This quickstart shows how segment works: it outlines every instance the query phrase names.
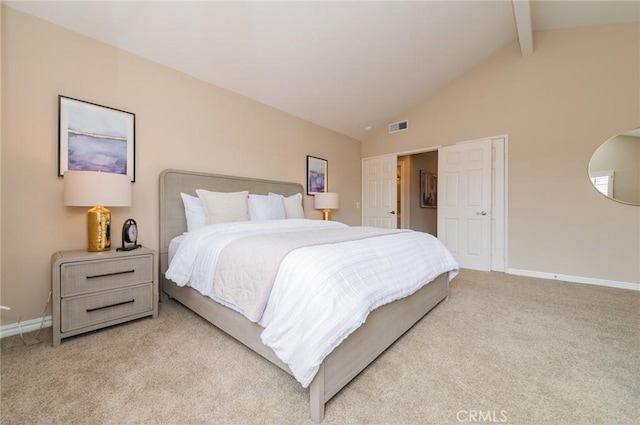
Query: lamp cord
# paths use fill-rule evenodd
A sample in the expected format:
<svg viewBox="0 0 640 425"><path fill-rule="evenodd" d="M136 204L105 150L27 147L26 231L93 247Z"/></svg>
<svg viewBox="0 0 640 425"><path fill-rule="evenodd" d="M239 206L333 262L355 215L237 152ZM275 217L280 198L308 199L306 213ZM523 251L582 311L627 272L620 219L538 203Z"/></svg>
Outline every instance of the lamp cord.
<svg viewBox="0 0 640 425"><path fill-rule="evenodd" d="M39 344L43 342L39 337L41 333L44 326L46 315L46 311L51 299L52 293L50 290L43 310L41 323L38 332L35 336L33 340L27 341L24 337L21 325L21 314L19 317L18 322L18 326L20 337L22 341L25 346L31 346Z"/></svg>

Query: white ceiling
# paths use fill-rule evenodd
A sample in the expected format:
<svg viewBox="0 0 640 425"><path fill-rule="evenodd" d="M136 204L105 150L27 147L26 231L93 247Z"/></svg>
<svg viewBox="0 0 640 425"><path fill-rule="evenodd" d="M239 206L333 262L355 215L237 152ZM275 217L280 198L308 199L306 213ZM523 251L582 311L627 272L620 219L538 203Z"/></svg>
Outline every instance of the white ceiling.
<svg viewBox="0 0 640 425"><path fill-rule="evenodd" d="M241 1L227 2L83 1L77 2L3 1L6 5L118 47L341 133L362 140L367 136L366 127L380 128L403 118L403 113L517 37L512 0L477 1L410 1L299 2ZM640 1L548 1L532 0L530 7L530 19L533 30L640 21Z"/></svg>

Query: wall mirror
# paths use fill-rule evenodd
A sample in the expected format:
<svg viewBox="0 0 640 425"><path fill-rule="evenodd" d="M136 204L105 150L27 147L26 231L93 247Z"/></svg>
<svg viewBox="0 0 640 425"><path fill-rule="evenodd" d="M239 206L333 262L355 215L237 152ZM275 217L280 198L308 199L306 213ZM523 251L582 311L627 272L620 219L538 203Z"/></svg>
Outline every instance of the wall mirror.
<svg viewBox="0 0 640 425"><path fill-rule="evenodd" d="M593 185L599 192L613 200L630 205L640 205L640 127L616 135L602 144L592 156L589 165L589 177Z"/></svg>

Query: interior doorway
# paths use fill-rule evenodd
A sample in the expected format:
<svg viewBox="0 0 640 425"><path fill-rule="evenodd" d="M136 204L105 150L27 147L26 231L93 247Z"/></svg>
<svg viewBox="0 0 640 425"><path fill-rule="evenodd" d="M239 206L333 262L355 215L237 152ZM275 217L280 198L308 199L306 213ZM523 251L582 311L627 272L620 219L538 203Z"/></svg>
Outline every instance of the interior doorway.
<svg viewBox="0 0 640 425"><path fill-rule="evenodd" d="M437 237L437 192L429 191L429 183L437 181L438 169L438 150L429 151L398 156L399 179L398 184L398 204L401 208L399 212L399 220L402 224L401 228L405 228L425 232ZM431 195L436 195L432 200Z"/></svg>
<svg viewBox="0 0 640 425"><path fill-rule="evenodd" d="M363 158L362 191L362 223L366 226L413 229L427 232L439 238L443 237L443 231L439 231L438 218L441 212L444 195L439 188L436 192L436 203L429 208L429 202L421 206L421 171L430 172L436 177L437 187L441 186L445 165L438 162L439 148L435 147L430 150L387 155L379 157ZM490 234L490 270L505 271L507 267L507 207L508 203L507 135L490 138L491 146L491 204L489 208L476 211L491 221ZM434 158L425 162L419 162L422 154L431 154ZM435 218L435 224L428 219L423 221L419 218L430 215ZM477 141L459 142L460 145ZM462 267L475 268L466 264Z"/></svg>

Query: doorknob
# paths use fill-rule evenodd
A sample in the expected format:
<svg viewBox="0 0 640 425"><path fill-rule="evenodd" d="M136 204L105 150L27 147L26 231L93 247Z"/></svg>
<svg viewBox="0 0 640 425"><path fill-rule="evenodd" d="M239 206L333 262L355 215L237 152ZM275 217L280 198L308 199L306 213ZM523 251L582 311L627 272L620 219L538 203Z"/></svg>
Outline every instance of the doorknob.
<svg viewBox="0 0 640 425"><path fill-rule="evenodd" d="M393 215L397 214L396 213L395 211L390 211L389 213Z"/></svg>
<svg viewBox="0 0 640 425"><path fill-rule="evenodd" d="M483 212L476 212L476 215L480 215L484 216L488 214L487 213L486 211L481 211Z"/></svg>

